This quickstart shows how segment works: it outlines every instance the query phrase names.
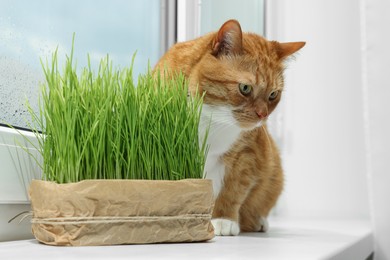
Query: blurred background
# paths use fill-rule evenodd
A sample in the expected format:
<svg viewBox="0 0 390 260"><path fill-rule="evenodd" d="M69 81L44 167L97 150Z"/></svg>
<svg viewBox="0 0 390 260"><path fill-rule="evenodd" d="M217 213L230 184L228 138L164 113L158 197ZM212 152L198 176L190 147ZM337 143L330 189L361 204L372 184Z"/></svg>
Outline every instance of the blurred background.
<svg viewBox="0 0 390 260"><path fill-rule="evenodd" d="M387 27L390 22L390 2L377 0L316 1L302 0L280 1L267 1L268 7L266 11L266 34L268 38L280 41L305 40L307 44L286 71L286 93L280 112L282 119L280 124L285 170L287 177L283 203L280 211L289 216L303 215L316 217L356 219L370 219L374 231L375 249L375 259L390 259L390 207L388 201L390 197L390 169L389 165L390 153L390 124L387 118L390 111L390 86L387 75L390 68L390 36Z"/></svg>
<svg viewBox="0 0 390 260"><path fill-rule="evenodd" d="M270 120L273 135L281 148L286 179L285 191L274 212L273 216L340 219L369 221L374 231L375 249L375 259L390 259L390 208L388 201L390 197L390 144L388 115L390 111L390 85L387 80L390 67L390 38L388 26L390 22L390 1L376 0L293 0L241 0L161 0L133 1L115 0L111 1L35 0L0 0L0 123L8 123L25 128L30 128L24 103L27 97L35 110L38 103L39 82L44 82L39 58L46 61L57 47L61 58L70 53L73 32L75 36L75 53L79 67L85 66L88 52L94 67L103 56L109 53L115 66L129 66L133 55L136 51L135 76L146 71L148 65L153 66L167 49L175 42L189 40L219 28L226 20L234 18L240 21L243 31L251 31L281 42L296 41L307 41L306 46L287 64L285 92L282 101ZM19 183L20 178L12 174L15 164L10 162L9 152L4 152L0 159L0 208L11 212L12 205L29 202ZM0 154L2 146L12 146L0 138ZM12 187L16 195L10 195L8 187ZM8 240L4 234L0 241Z"/></svg>

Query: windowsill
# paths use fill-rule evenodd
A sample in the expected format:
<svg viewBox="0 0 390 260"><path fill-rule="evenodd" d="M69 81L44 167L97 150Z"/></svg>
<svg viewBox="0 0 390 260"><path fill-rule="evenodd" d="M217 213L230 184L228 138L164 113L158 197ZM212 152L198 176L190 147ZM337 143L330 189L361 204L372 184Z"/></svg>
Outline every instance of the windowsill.
<svg viewBox="0 0 390 260"><path fill-rule="evenodd" d="M36 240L25 240L0 243L0 255L5 259L116 259L120 258L143 259L265 259L360 259L366 259L373 251L373 236L370 221L348 220L325 220L317 219L305 220L301 219L297 220L277 218L270 221L271 228L268 233L244 233L237 237L217 237L207 243L194 243L172 244L108 246L100 247L56 247L39 244Z"/></svg>

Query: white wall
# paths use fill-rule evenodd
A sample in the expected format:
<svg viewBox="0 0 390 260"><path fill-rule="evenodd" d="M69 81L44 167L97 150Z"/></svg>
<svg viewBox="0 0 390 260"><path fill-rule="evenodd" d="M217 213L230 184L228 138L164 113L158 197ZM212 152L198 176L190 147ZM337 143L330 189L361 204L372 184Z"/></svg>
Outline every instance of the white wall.
<svg viewBox="0 0 390 260"><path fill-rule="evenodd" d="M390 129L389 117L390 105L390 89L388 77L390 66L390 36L388 26L390 22L390 2L378 0L316 0L268 1L267 20L268 38L284 41L307 41L307 45L290 65L287 76L283 105L279 110L282 128L282 140L286 181L286 188L279 213L289 216L316 216L371 219L373 224L375 239L375 259L390 259L390 207L387 201L390 196L390 169L389 165Z"/></svg>
<svg viewBox="0 0 390 260"><path fill-rule="evenodd" d="M283 1L268 1L268 38L283 41L306 41L307 43L295 60L291 61L286 74L286 90L280 111L283 115L283 155L286 178L286 186L283 199L284 205L280 209L280 213L291 216L321 216L353 218L369 218L368 193L366 179L366 174L361 67L359 2L355 0L324 0L318 1L305 0Z"/></svg>
<svg viewBox="0 0 390 260"><path fill-rule="evenodd" d="M368 159L368 178L371 190L371 195L373 221L375 229L375 259L390 259L390 205L388 201L390 197L390 127L389 117L390 107L390 85L388 76L390 71L390 36L389 32L390 18L390 2L378 0L362 0L362 13L363 65L363 87L365 95L367 145L368 149L367 159Z"/></svg>

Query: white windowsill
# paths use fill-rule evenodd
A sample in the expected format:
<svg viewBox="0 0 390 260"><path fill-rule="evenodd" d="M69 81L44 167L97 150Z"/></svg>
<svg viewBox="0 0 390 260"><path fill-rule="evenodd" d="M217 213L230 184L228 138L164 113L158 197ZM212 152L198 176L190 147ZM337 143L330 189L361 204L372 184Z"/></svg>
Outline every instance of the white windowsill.
<svg viewBox="0 0 390 260"><path fill-rule="evenodd" d="M305 219L277 218L270 220L270 229L268 233L252 233L242 234L237 237L217 237L210 241L205 243L109 246L101 247L55 247L42 245L35 240L23 240L8 242L0 242L0 259L118 259L123 258L130 259L260 259L333 259L352 260L365 259L373 252L373 237L370 221L323 219ZM27 174L26 181L33 177L35 170L30 174L31 169L38 169L32 160L28 160L27 154L15 142L15 138L19 138L21 144L26 144L25 140L14 130L0 127L0 150L2 166L0 173L0 240L15 239L22 237L29 237L29 225L27 221L19 225L15 223L7 224L8 220L23 209L29 208L26 187L21 178L21 173ZM24 163L16 165L12 162L13 158L17 158ZM33 134L28 132L25 135L34 140ZM17 157L18 152L21 157Z"/></svg>
<svg viewBox="0 0 390 260"><path fill-rule="evenodd" d="M91 247L56 247L43 245L34 240L25 240L0 243L0 255L2 259L125 259L290 259L341 259L345 260L352 259L366 259L373 251L373 235L369 221L347 220L313 220L271 219L270 223L271 227L268 233L245 233L235 237L217 237L207 243L162 244L148 245L134 245Z"/></svg>

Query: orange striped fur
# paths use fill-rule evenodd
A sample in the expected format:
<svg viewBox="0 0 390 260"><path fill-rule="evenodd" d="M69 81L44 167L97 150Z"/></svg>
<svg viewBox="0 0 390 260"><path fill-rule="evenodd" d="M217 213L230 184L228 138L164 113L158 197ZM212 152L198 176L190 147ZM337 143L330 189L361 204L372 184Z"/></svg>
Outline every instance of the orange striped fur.
<svg viewBox="0 0 390 260"><path fill-rule="evenodd" d="M267 40L259 35L241 32L240 24L234 20L229 20L217 31L191 41L176 44L163 56L156 66L156 69L168 68L172 73L182 71L188 80L191 93L205 93L204 104L205 122L211 122L209 137L210 143L210 150L206 165L206 177L213 179L216 199L213 215L216 235L236 235L241 231L266 231L267 227L266 218L276 202L283 188L283 174L278 150L266 127L266 121L279 102L284 88L283 75L285 59L304 46L305 42L282 43ZM249 89L249 94L242 94ZM201 127L206 127L204 123Z"/></svg>

